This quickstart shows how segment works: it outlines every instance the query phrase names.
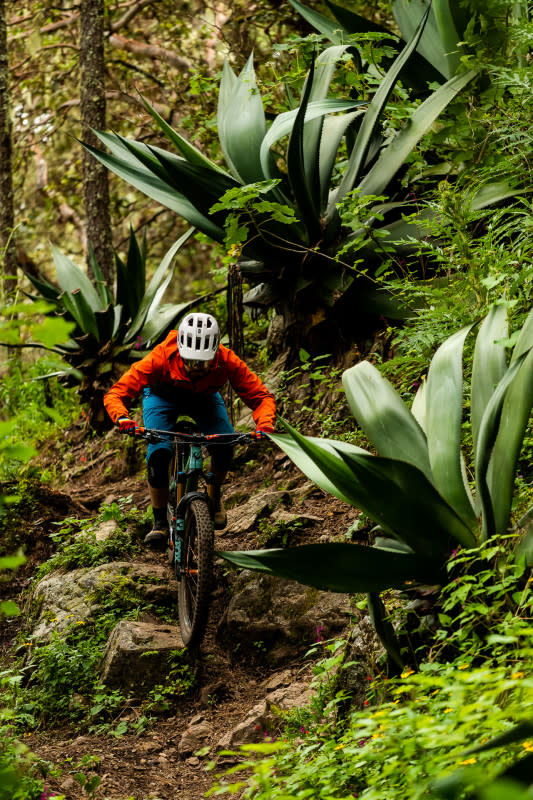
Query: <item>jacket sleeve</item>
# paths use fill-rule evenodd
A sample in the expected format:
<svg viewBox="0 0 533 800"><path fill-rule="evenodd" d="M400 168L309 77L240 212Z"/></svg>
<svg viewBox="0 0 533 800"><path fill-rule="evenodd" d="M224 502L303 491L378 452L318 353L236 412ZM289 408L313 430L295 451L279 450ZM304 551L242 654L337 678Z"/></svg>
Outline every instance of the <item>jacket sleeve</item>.
<svg viewBox="0 0 533 800"><path fill-rule="evenodd" d="M228 377L233 388L246 405L252 410L254 420L258 428L267 425L275 427L276 407L274 395L270 393L258 376L249 369L245 362L238 358L232 351L228 350Z"/></svg>
<svg viewBox="0 0 533 800"><path fill-rule="evenodd" d="M164 361L162 347L158 345L151 353L133 365L112 387L105 395L103 401L107 412L114 423L121 417L130 415L128 409L131 403L142 391L145 387L161 381Z"/></svg>

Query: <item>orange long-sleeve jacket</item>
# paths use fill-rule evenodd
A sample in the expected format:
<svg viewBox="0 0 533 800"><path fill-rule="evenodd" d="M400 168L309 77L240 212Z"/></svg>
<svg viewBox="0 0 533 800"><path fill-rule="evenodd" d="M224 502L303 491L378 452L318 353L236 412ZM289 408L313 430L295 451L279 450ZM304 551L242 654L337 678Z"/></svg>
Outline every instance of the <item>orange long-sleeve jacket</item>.
<svg viewBox="0 0 533 800"><path fill-rule="evenodd" d="M150 354L134 364L113 386L104 397L104 405L113 422L124 416L128 416L127 408L133 399L137 397L145 387L161 386L167 390L172 387L196 394L213 394L218 391L229 381L236 393L253 412L253 417L257 427L270 426L274 427L276 411L275 399L256 374L251 371L244 362L226 347L220 345L212 367L206 375L192 381L186 372L177 345L177 331L173 330L168 335L165 341L155 347Z"/></svg>

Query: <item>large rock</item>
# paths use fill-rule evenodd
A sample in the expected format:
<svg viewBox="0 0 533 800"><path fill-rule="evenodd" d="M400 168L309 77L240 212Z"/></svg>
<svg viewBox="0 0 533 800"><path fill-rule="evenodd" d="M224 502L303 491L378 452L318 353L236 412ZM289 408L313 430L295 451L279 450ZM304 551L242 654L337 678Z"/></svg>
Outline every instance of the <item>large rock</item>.
<svg viewBox="0 0 533 800"><path fill-rule="evenodd" d="M244 570L237 578L232 588L233 593L226 613L219 626L218 637L229 649L252 652L265 651L270 661L276 663L293 658L306 650L311 643L340 634L349 623L350 604L348 595L325 592L290 581Z"/></svg>
<svg viewBox="0 0 533 800"><path fill-rule="evenodd" d="M108 686L136 691L145 689L166 680L169 666L176 658L176 651L184 647L178 627L169 625L157 625L129 620L121 620L110 634L101 663L101 681ZM191 658L185 653L182 657L186 661Z"/></svg>
<svg viewBox="0 0 533 800"><path fill-rule="evenodd" d="M177 582L169 577L169 571L163 566L122 562L113 562L91 568L80 568L67 573L55 572L48 575L35 586L32 596L33 604L38 616L32 635L33 639L40 642L48 642L53 631L64 632L72 624L83 623L97 614L101 607L98 601L98 595L118 582L123 582L123 588L134 592L144 601L165 604L177 602Z"/></svg>
<svg viewBox="0 0 533 800"><path fill-rule="evenodd" d="M283 504L290 503L291 499L290 494L286 491L265 490L254 495L244 504L240 504L228 511L228 521L225 534L241 534L249 531L257 525L259 519L266 516L273 510Z"/></svg>

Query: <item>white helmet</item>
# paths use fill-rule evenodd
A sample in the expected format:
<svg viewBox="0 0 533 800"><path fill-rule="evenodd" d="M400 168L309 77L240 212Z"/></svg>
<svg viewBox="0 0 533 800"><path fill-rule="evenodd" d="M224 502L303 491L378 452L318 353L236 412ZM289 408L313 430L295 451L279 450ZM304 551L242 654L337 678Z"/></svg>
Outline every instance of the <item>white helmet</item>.
<svg viewBox="0 0 533 800"><path fill-rule="evenodd" d="M183 318L178 330L178 349L182 358L206 361L213 359L217 352L220 340L219 327L214 317L205 313L192 313Z"/></svg>

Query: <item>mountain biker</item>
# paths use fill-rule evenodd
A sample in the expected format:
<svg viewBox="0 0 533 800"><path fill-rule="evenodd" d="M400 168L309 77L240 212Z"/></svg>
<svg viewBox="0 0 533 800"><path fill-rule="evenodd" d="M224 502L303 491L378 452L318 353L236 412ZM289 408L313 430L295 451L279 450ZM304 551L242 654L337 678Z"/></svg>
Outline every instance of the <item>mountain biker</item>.
<svg viewBox="0 0 533 800"><path fill-rule="evenodd" d="M138 426L129 416L128 407L133 399L142 393L144 427L170 431L179 416L190 416L203 434L234 433L224 402L219 391L228 381L241 399L252 410L258 436L274 431L276 408L274 396L268 391L260 379L229 349L220 344L219 326L215 318L209 314L196 312L186 315L177 330L172 330L163 342L155 347L150 354L134 364L113 386L104 397L104 405L113 422L118 425L120 432L133 433ZM148 445L147 457L149 493L154 517L153 529L145 538L145 543L156 546L165 544L168 537L166 510L168 495L168 468L172 451L170 441ZM231 463L233 449L231 445L217 445L209 448L215 487L215 528L220 529L226 526L227 517L221 498L220 488Z"/></svg>

